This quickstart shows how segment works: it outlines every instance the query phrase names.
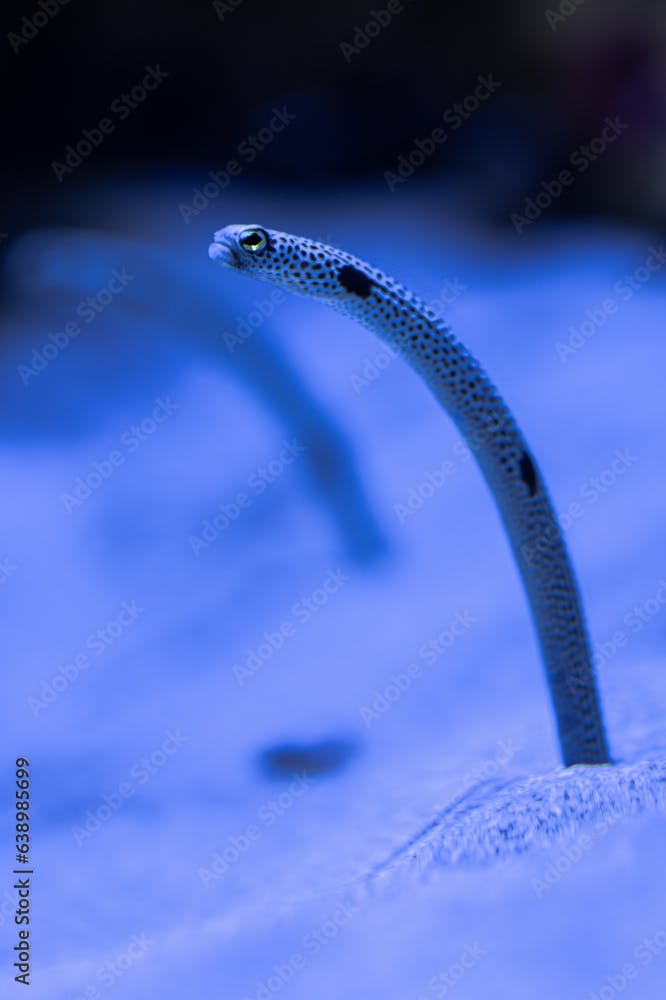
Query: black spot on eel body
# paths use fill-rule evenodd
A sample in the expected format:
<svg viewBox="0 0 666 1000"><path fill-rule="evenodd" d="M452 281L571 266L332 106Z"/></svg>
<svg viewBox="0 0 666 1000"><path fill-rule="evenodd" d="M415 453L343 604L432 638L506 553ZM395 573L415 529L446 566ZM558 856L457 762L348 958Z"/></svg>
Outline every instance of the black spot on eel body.
<svg viewBox="0 0 666 1000"><path fill-rule="evenodd" d="M519 464L521 477L523 481L528 487L531 497L535 496L538 490L537 475L536 469L530 455L524 451Z"/></svg>
<svg viewBox="0 0 666 1000"><path fill-rule="evenodd" d="M358 295L362 298L367 298L371 293L373 286L372 280L362 271L352 265L348 264L342 267L338 273L338 279L345 290Z"/></svg>

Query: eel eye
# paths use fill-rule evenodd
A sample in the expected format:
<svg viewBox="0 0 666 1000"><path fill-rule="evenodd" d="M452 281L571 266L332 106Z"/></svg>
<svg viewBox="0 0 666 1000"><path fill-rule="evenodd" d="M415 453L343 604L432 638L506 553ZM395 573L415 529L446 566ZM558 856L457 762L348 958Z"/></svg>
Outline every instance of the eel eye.
<svg viewBox="0 0 666 1000"><path fill-rule="evenodd" d="M243 230L238 237L238 241L241 248L246 251L253 253L260 253L268 244L268 235L261 229L252 228Z"/></svg>

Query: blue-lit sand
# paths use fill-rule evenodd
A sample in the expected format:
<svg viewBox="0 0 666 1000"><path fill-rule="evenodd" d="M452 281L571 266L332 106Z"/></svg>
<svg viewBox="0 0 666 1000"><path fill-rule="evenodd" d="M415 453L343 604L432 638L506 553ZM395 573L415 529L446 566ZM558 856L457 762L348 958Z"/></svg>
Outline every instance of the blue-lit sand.
<svg viewBox="0 0 666 1000"><path fill-rule="evenodd" d="M177 210L193 184L189 179L162 189L91 196L88 223L168 250L162 262L130 244L68 243L52 235L5 251L17 297L3 320L0 468L3 484L4 788L10 788L13 757L29 755L34 773L34 1000L170 997L389 1000L508 997L514 1000L631 996L660 1000L666 975L665 815L657 809L600 824L599 816L499 861L443 852L429 840L406 864L383 865L476 784L483 815L501 785L557 771L559 756L544 678L525 599L490 495L452 425L411 371L370 334L311 301L288 298L233 352L223 340L272 290L221 270L207 259L210 233L228 222L250 220L337 243L398 277L427 300L439 300L456 333L482 359L521 421L564 520L600 661L599 675L612 749L623 765L666 757L666 604L663 502L666 348L663 337L666 266L627 297L615 283L644 264L655 241L650 234L590 227L554 228L546 217L521 237L489 238L434 190L307 200L247 191L220 198L186 226ZM77 313L78 305L122 266L136 275L90 323L27 384L18 369ZM618 304L578 350L559 358L570 331L609 298ZM6 955L13 943L12 890L0 902ZM73 503L78 478L100 478L86 499Z"/></svg>

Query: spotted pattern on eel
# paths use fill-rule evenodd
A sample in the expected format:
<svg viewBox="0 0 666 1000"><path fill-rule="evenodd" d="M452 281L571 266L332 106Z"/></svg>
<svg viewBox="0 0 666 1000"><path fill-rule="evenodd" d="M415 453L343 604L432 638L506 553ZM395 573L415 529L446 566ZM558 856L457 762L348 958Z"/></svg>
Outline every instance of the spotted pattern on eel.
<svg viewBox="0 0 666 1000"><path fill-rule="evenodd" d="M389 276L344 251L307 238L250 225L230 225L215 232L208 256L222 265L297 293L318 299L375 332L411 364L449 414L475 456L499 509L528 597L544 661L565 765L606 763L610 759L581 600L571 563L544 480L512 413L477 360L427 305Z"/></svg>

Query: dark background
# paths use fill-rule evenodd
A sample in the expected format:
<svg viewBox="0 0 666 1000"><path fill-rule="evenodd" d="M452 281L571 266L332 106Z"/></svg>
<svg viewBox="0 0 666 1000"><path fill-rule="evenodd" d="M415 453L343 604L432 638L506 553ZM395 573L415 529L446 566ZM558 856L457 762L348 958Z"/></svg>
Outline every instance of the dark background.
<svg viewBox="0 0 666 1000"><path fill-rule="evenodd" d="M385 3L342 0L330 5L243 0L220 17L211 3L192 5L154 0L101 4L70 0L15 53L9 41L40 8L37 0L6 6L2 14L6 192L11 192L0 227L13 233L47 214L57 221L60 190L50 164L106 113L111 102L141 79L146 65L160 64L171 76L67 181L68 194L97 176L121 170L220 169L244 137L268 123L273 106L287 105L298 121L252 165L251 178L305 186L378 178L441 120L442 111L472 92L479 74L491 74L503 84L492 100L468 121L458 137L425 163L424 171L463 180L488 219L508 226L507 214L545 178L557 175L573 149L600 133L605 117L619 115L629 126L620 143L552 207L552 215L601 215L639 223L660 219L664 214L666 13L661 3L585 0L577 7L572 1L446 4L425 0L405 0L403 8L360 54L345 58L342 49Z"/></svg>

